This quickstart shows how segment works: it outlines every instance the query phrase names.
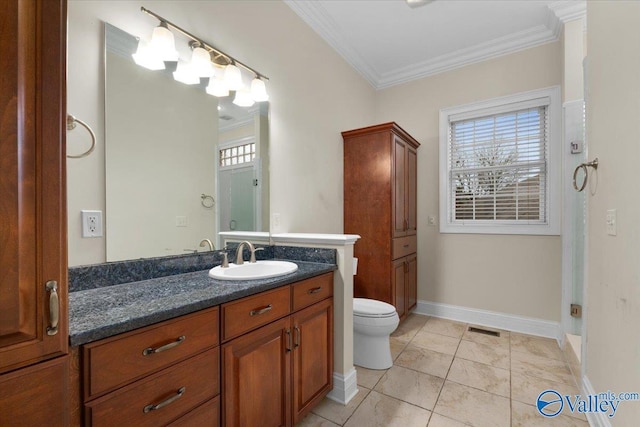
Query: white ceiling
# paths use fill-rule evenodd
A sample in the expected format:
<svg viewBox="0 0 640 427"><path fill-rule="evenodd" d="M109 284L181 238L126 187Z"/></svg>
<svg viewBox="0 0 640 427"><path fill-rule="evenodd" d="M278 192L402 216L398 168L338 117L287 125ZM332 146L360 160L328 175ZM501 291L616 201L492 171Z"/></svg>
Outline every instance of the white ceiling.
<svg viewBox="0 0 640 427"><path fill-rule="evenodd" d="M586 7L585 1L575 0L556 1L530 0L437 0L416 8L409 7L404 0L284 0L290 7L377 89L387 87L557 40L563 23L584 16Z"/></svg>

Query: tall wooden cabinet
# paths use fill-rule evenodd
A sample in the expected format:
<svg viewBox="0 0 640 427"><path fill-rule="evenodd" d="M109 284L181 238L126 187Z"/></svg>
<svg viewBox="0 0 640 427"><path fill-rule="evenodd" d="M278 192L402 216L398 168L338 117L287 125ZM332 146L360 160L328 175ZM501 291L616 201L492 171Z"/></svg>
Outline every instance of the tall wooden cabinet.
<svg viewBox="0 0 640 427"><path fill-rule="evenodd" d="M376 299L393 304L402 320L415 307L417 298L417 151L419 143L394 122L343 132L344 146L344 232L361 236L354 249L354 254L359 261L357 274L354 278L354 296Z"/></svg>
<svg viewBox="0 0 640 427"><path fill-rule="evenodd" d="M67 281L65 152L66 2L62 0L6 0L0 13L0 136L0 425L67 425L66 389L68 370Z"/></svg>

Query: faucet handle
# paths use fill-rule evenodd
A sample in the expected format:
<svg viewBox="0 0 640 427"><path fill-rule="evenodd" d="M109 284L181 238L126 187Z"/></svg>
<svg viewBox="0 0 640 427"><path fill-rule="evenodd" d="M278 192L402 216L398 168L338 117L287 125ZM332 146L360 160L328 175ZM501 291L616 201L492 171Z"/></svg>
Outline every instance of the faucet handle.
<svg viewBox="0 0 640 427"><path fill-rule="evenodd" d="M252 263L256 263L255 252L260 251L262 251L266 248L262 247L256 247L258 248L254 248L254 249L251 253L251 257L249 262Z"/></svg>

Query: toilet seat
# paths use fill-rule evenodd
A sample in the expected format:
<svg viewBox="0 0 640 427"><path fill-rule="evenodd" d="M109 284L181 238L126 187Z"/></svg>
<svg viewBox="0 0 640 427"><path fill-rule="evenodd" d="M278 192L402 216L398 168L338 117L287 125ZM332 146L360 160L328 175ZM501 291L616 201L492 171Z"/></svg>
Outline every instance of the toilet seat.
<svg viewBox="0 0 640 427"><path fill-rule="evenodd" d="M353 312L354 316L368 318L385 318L397 316L396 310L394 306L390 304L381 301L363 298L353 298Z"/></svg>

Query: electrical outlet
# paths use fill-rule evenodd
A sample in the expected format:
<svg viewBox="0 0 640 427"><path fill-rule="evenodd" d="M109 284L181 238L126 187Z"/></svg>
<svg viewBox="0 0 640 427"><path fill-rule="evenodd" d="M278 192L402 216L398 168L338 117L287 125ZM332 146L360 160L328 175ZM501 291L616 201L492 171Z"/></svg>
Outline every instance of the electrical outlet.
<svg viewBox="0 0 640 427"><path fill-rule="evenodd" d="M86 238L103 237L102 216L102 211L96 210L81 210L82 230L82 237Z"/></svg>
<svg viewBox="0 0 640 427"><path fill-rule="evenodd" d="M273 231L277 233L278 232L280 231L281 219L281 217L279 213L273 213L272 218L273 227Z"/></svg>
<svg viewBox="0 0 640 427"><path fill-rule="evenodd" d="M434 226L435 224L436 226L436 217L434 216L428 216L428 225Z"/></svg>
<svg viewBox="0 0 640 427"><path fill-rule="evenodd" d="M187 216L176 216L176 227L187 227L188 225L188 223Z"/></svg>

